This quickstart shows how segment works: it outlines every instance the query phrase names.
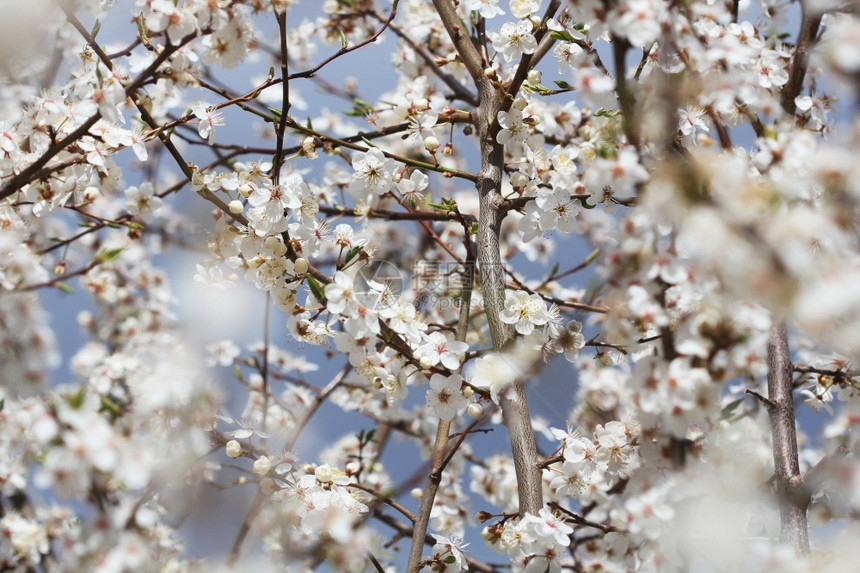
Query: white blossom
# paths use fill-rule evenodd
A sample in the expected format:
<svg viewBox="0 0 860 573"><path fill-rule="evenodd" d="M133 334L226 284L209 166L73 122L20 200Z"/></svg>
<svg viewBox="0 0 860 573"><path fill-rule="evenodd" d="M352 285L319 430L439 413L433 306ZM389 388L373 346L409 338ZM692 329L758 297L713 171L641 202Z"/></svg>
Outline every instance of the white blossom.
<svg viewBox="0 0 860 573"><path fill-rule="evenodd" d="M508 62L525 54L533 54L537 48L537 43L535 38L532 33L533 25L529 20L521 20L517 23L509 22L504 24L499 33L491 35L493 46L497 51L502 53Z"/></svg>

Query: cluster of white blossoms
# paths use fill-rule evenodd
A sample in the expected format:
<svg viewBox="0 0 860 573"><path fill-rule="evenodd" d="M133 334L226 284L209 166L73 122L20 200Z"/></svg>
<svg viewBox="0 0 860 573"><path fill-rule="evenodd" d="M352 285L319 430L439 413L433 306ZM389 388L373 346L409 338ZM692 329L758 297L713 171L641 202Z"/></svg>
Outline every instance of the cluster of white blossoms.
<svg viewBox="0 0 860 573"><path fill-rule="evenodd" d="M860 169L858 121L835 104L856 100L860 62L858 15L826 3L804 6L799 22L786 3L640 0L502 1L103 0L43 0L45 50L0 62L0 569L14 571L198 571L221 565L177 525L201 510L197 493L253 491L249 511L218 513L232 538L212 542L229 550L225 571L254 567L251 536L275 570L668 571L717 562L721 568L842 571L857 549L831 533L857 534L833 516L856 514L860 501L860 376L853 366L860 354ZM204 313L229 319L231 330L196 334L173 288L179 278L227 296ZM794 503L808 517L821 551L780 545L779 508ZM801 411L786 418L799 437L792 443L771 430L769 417L791 402ZM258 317L238 300L240 282L259 294ZM774 464L786 447L796 454L791 477ZM172 262L181 249L197 257L196 271ZM255 323L260 341L249 345L235 333ZM488 548L507 557L504 566L482 558ZM780 340L790 345L777 369ZM772 389L779 377L787 402Z"/></svg>
<svg viewBox="0 0 860 573"><path fill-rule="evenodd" d="M563 518L552 513L551 509L543 508L538 515L526 514L517 522L505 524L500 536L500 541L507 551L514 564L520 566L525 573L535 573L543 571L560 571L563 555L570 543L570 536L573 532L573 528L565 522Z"/></svg>

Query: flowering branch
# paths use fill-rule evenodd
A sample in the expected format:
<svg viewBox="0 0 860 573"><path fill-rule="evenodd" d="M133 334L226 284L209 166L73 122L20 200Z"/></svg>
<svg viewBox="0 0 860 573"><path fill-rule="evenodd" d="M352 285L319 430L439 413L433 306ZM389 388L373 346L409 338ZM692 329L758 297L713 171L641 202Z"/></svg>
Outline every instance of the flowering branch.
<svg viewBox="0 0 860 573"><path fill-rule="evenodd" d="M434 4L451 39L478 88L480 101L475 117L475 125L481 152L481 166L476 183L479 196L479 226L477 240L477 255L486 315L494 348L498 351L509 348L515 341L514 327L501 321L500 314L504 307L505 289L503 266L500 255L499 232L504 215L501 209L501 181L504 164L504 146L495 139L500 128L496 117L505 103L485 74L482 58L468 35L461 29L454 7L448 0L434 0ZM537 514L543 504L541 474L535 439L523 380L516 380L508 395L500 398L503 415L510 437L517 477L517 485L521 513Z"/></svg>
<svg viewBox="0 0 860 573"><path fill-rule="evenodd" d="M444 420L440 419L438 425L431 458L430 468L422 495L419 510L413 522L412 544L410 550L407 571L411 573L417 573L420 568L423 544L437 491L442 477L442 473L450 458L446 457L451 425L451 420ZM460 304L459 318L456 335L456 341L465 342L470 316L473 277L472 273L475 263L474 249L469 235L470 231L465 223L463 231L467 254L467 258L464 267L464 287Z"/></svg>
<svg viewBox="0 0 860 573"><path fill-rule="evenodd" d="M96 112L93 116L89 117L84 123L61 140L53 144L37 159L27 167L20 171L8 181L0 190L0 200L7 198L34 180L34 175L38 172L56 155L70 146L82 137L88 134L90 130L102 117L100 112ZM165 48L146 69L124 88L126 94L130 96L155 74L159 67L176 52L196 38L197 34L189 34L176 45L171 45Z"/></svg>
<svg viewBox="0 0 860 573"><path fill-rule="evenodd" d="M448 168L443 166L422 161L389 152L384 150L380 150L385 157L393 159L404 164L444 174L448 176L461 178L472 181L477 179L476 175L456 169ZM299 132L319 138L321 140L333 143L337 145L358 151L368 151L369 147L356 144L347 140L324 134L302 125L290 118L289 126Z"/></svg>
<svg viewBox="0 0 860 573"><path fill-rule="evenodd" d="M800 93L807 70L810 50L813 46L818 32L822 16L817 7L810 6L811 2L804 0L800 2L802 13L802 21L792 60L789 78L782 91L780 103L785 111L790 114L794 114L796 110L795 100Z"/></svg>
<svg viewBox="0 0 860 573"><path fill-rule="evenodd" d="M393 23L389 24L390 29L400 38L426 63L428 67L452 92L454 96L474 106L478 106L478 99L476 95L472 93L455 78L449 74L444 73L432 54L422 45L417 43L399 26ZM375 12L374 15L378 20L382 21L382 17Z"/></svg>

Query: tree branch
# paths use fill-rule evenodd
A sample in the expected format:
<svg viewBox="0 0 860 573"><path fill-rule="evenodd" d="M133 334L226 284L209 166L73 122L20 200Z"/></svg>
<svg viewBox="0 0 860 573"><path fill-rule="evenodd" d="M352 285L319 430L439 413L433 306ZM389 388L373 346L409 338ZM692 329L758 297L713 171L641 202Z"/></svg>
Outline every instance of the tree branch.
<svg viewBox="0 0 860 573"><path fill-rule="evenodd" d="M461 28L460 20L450 0L432 0L450 37L479 91L480 103L475 115L475 125L481 151L481 167L476 184L479 196L479 226L477 238L477 257L485 308L494 349L500 351L513 345L516 336L513 327L501 321L500 312L504 308L505 290L504 267L501 260L499 237L501 223L505 213L501 206L504 201L501 196L502 177L504 165L504 147L495 139L498 128L497 115L505 103L484 73L484 63L478 50ZM510 438L517 478L520 513L537 514L542 506L542 482L535 439L523 381L517 380L508 395L499 398L504 420Z"/></svg>
<svg viewBox="0 0 860 573"><path fill-rule="evenodd" d="M430 469L422 496L419 511L413 523L413 532L407 568L408 573L416 573L420 570L423 544L435 498L445 465L450 458L446 457L451 425L451 421L440 420L437 428ZM456 336L456 340L464 343L468 329L471 303L472 285L472 271L475 263L474 254L468 229L464 223L464 241L466 245L467 256L464 273L464 286L460 303L460 310Z"/></svg>
<svg viewBox="0 0 860 573"><path fill-rule="evenodd" d="M789 75L788 81L783 88L781 96L781 105L786 112L793 115L796 110L795 99L800 93L806 73L808 64L808 54L817 36L822 16L820 12L810 13L809 1L801 1L802 13L802 20Z"/></svg>
<svg viewBox="0 0 860 573"><path fill-rule="evenodd" d="M803 480L800 475L795 423L794 405L792 391L792 369L786 324L781 320L772 327L767 351L768 373L768 411L771 423L776 484L779 497L781 520L781 541L790 543L798 553L805 554L809 552L808 530L806 512L809 500L803 493Z"/></svg>
<svg viewBox="0 0 860 573"><path fill-rule="evenodd" d="M466 31L461 28L461 21L451 0L433 0L434 5L463 63L479 90L481 99L483 101L483 92L490 84L484 73L485 62Z"/></svg>

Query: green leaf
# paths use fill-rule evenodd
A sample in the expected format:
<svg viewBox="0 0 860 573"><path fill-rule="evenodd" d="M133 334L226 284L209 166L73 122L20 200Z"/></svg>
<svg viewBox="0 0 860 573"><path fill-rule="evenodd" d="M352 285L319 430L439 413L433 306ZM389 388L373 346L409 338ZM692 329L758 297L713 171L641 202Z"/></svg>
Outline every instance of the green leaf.
<svg viewBox="0 0 860 573"><path fill-rule="evenodd" d="M722 409L721 416L721 420L725 420L732 416L737 409L744 400L744 398L740 398L730 403Z"/></svg>
<svg viewBox="0 0 860 573"><path fill-rule="evenodd" d="M145 229L144 225L141 224L137 222L131 221L127 221L126 224L127 228L134 230L141 230Z"/></svg>
<svg viewBox="0 0 860 573"><path fill-rule="evenodd" d="M138 32L141 41L145 47L149 48L150 46L146 25L144 19L143 13L141 13L138 18L136 24L137 24Z"/></svg>
<svg viewBox="0 0 860 573"><path fill-rule="evenodd" d="M339 30L339 34L342 46L342 50L343 48L345 50L348 46L348 40L346 36L342 30Z"/></svg>
<svg viewBox="0 0 860 573"><path fill-rule="evenodd" d="M551 37L555 39L569 42L573 42L575 40L571 34L565 30L566 31L553 31L550 33Z"/></svg>
<svg viewBox="0 0 860 573"><path fill-rule="evenodd" d="M68 394L63 396L64 400L74 409L79 409L83 404L85 400L86 396L86 389L81 387L78 391L72 394Z"/></svg>
<svg viewBox="0 0 860 573"><path fill-rule="evenodd" d="M363 251L364 247L362 246L356 246L348 251L345 260L345 264L350 262L356 256Z"/></svg>
<svg viewBox="0 0 860 573"><path fill-rule="evenodd" d="M5 399L0 399L0 412L2 412L4 410L5 406Z"/></svg>
<svg viewBox="0 0 860 573"><path fill-rule="evenodd" d="M307 275L306 278L310 289L315 298L319 301L324 304L327 300L322 284L318 281L311 275Z"/></svg>
<svg viewBox="0 0 860 573"><path fill-rule="evenodd" d="M528 90L538 93L545 93L550 91L550 89L542 85L526 83L524 81L523 87Z"/></svg>
<svg viewBox="0 0 860 573"><path fill-rule="evenodd" d="M277 118L281 118L282 116L282 110L280 109L269 107L268 110L270 112Z"/></svg>
<svg viewBox="0 0 860 573"><path fill-rule="evenodd" d="M375 143L365 137L362 136L361 139L363 142L371 148L373 148L377 147Z"/></svg>
<svg viewBox="0 0 860 573"><path fill-rule="evenodd" d="M97 19L94 24L94 25L90 34L93 40L95 40L101 28L101 24L99 20Z"/></svg>
<svg viewBox="0 0 860 573"><path fill-rule="evenodd" d="M114 260L124 249L124 247L117 247L119 248L107 249L108 248L101 249L95 256L93 261L99 264L107 262Z"/></svg>
<svg viewBox="0 0 860 573"><path fill-rule="evenodd" d="M353 109L349 111L344 112L346 116L357 117L361 117L369 115L373 113L373 106L367 102L358 98L354 98L352 104L353 102Z"/></svg>
<svg viewBox="0 0 860 573"><path fill-rule="evenodd" d="M66 283L64 282L59 282L54 284L54 287L68 294L75 294L75 292L73 288Z"/></svg>
<svg viewBox="0 0 860 573"><path fill-rule="evenodd" d="M458 206L456 200L448 197L441 198L441 203L437 204L432 203L428 203L429 206L445 211L450 211L457 210Z"/></svg>
<svg viewBox="0 0 860 573"><path fill-rule="evenodd" d="M616 152L615 148L606 142L602 142L597 145L596 150L597 154L600 158L606 159L610 159L616 157Z"/></svg>
<svg viewBox="0 0 860 573"><path fill-rule="evenodd" d="M105 396L100 394L100 405L99 412L109 412L112 418L115 419L122 414L122 407Z"/></svg>
<svg viewBox="0 0 860 573"><path fill-rule="evenodd" d="M554 83L561 89L570 89L571 85L566 82L562 80L554 80Z"/></svg>

